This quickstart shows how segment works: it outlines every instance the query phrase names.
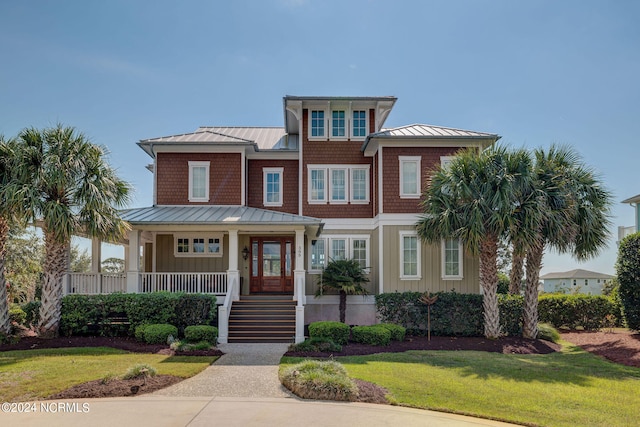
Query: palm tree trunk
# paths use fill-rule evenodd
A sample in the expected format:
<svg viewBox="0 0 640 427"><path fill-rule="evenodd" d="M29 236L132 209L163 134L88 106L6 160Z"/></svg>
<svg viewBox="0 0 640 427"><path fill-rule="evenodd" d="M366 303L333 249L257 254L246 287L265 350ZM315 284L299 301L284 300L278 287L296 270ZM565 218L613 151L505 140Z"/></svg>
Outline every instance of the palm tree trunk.
<svg viewBox="0 0 640 427"><path fill-rule="evenodd" d="M523 325L523 337L534 339L538 336L538 289L539 275L542 264L542 259L544 251L544 243L539 242L535 242L529 250L527 254L526 269L526 282L524 302Z"/></svg>
<svg viewBox="0 0 640 427"><path fill-rule="evenodd" d="M11 331L11 325L9 313L9 305L5 274L5 262L6 244L8 236L9 228L6 218L0 217L0 334L8 335Z"/></svg>
<svg viewBox="0 0 640 427"><path fill-rule="evenodd" d="M340 293L339 304L339 308L340 322L345 323L346 323L346 307L347 293L341 289Z"/></svg>
<svg viewBox="0 0 640 427"><path fill-rule="evenodd" d="M497 265L497 245L498 239L494 236L489 236L480 243L480 281L484 294L483 298L484 320L484 330L486 338L499 338L500 334L499 310L497 296L497 286L498 282Z"/></svg>
<svg viewBox="0 0 640 427"><path fill-rule="evenodd" d="M523 266L524 262L525 254L519 251L514 249L512 256L512 264L510 273L509 294L516 295L520 295L522 279L523 275Z"/></svg>
<svg viewBox="0 0 640 427"><path fill-rule="evenodd" d="M44 234L45 238L45 259L43 268L44 274L40 312L39 335L46 337L50 337L57 336L60 321L62 300L63 293L62 284L63 277L66 272L68 264L68 255L66 242L61 242L57 241L52 233L45 230Z"/></svg>

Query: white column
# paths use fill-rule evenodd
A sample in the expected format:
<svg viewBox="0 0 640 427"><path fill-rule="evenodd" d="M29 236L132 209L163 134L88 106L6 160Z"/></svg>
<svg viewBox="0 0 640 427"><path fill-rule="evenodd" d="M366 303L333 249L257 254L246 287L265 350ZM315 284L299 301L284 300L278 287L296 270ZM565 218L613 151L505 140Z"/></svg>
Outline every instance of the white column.
<svg viewBox="0 0 640 427"><path fill-rule="evenodd" d="M304 239L305 229L299 229L295 231L295 259L294 282L294 300L298 300L298 306L306 304L305 285L305 271L304 267L305 251Z"/></svg>
<svg viewBox="0 0 640 427"><path fill-rule="evenodd" d="M235 230L229 230L229 264L227 272L227 282L229 286L233 284L233 292L231 296L234 301L239 300L240 290L240 273L238 269L238 256L239 252L238 231L237 229Z"/></svg>
<svg viewBox="0 0 640 427"><path fill-rule="evenodd" d="M137 293L138 291L140 248L140 230L131 230L128 237L129 243L129 248L127 256L128 265L127 270L127 293Z"/></svg>

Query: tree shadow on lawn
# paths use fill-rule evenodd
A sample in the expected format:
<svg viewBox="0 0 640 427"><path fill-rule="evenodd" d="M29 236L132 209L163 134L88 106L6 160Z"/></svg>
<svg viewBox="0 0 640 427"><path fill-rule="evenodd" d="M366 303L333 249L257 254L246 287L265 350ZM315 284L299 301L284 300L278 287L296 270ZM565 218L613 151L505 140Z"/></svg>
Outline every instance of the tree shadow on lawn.
<svg viewBox="0 0 640 427"><path fill-rule="evenodd" d="M608 379L622 379L632 377L640 379L640 369L621 365L606 361L583 350L576 346L568 345L559 353L527 355L517 354L504 354L475 351L407 351L403 353L387 354L376 354L365 356L339 357L337 361L347 364L366 364L376 362L386 362L428 365L437 368L453 369L457 371L457 375L482 379L500 378L520 382L564 383L579 385L589 385L593 377Z"/></svg>

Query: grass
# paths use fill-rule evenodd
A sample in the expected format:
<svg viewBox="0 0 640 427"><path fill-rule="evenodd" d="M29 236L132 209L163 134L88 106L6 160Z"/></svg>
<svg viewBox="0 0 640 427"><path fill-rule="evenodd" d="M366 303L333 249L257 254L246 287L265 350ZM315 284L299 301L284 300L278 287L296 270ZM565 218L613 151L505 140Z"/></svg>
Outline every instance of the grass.
<svg viewBox="0 0 640 427"><path fill-rule="evenodd" d="M400 405L458 413L537 426L625 426L636 425L640 396L640 369L615 364L588 353L563 341L563 351L546 355L514 355L469 351L415 351L335 358L344 365L350 376L377 384L388 389L391 402ZM283 358L282 363L286 365L299 362L300 358Z"/></svg>
<svg viewBox="0 0 640 427"><path fill-rule="evenodd" d="M128 369L137 364L147 364L153 366L159 375L172 375L187 378L199 373L216 360L218 357L174 356L151 354L131 353L117 349L102 347L48 349L0 352L0 401L9 401L22 402L42 399L81 383L113 376L118 377L124 375Z"/></svg>

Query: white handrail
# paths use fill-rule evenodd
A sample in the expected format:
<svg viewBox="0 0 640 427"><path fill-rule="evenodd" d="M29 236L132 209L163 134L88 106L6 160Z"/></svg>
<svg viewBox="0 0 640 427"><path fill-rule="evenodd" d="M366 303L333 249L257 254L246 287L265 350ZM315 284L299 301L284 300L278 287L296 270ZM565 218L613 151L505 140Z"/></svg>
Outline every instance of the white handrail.
<svg viewBox="0 0 640 427"><path fill-rule="evenodd" d="M224 303L218 308L218 342L222 344L228 343L229 318L232 306L233 300L234 289L238 286L234 277L228 285L227 290L225 297Z"/></svg>
<svg viewBox="0 0 640 427"><path fill-rule="evenodd" d="M66 273L65 282L65 287L64 292L67 294L106 294L116 292L126 292L126 274L122 273L72 273Z"/></svg>
<svg viewBox="0 0 640 427"><path fill-rule="evenodd" d="M213 294L219 296L225 295L228 291L227 286L227 273L197 273L193 272L171 273L167 272L159 273L145 273L139 273L140 281L140 292L156 292L160 291L171 292L200 293Z"/></svg>

